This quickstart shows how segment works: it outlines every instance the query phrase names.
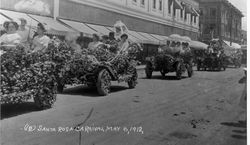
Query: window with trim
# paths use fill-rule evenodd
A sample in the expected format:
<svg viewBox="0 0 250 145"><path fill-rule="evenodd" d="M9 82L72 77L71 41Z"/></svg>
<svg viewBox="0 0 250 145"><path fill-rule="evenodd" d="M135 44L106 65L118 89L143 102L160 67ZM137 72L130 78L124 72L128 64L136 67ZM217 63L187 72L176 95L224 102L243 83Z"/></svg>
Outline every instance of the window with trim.
<svg viewBox="0 0 250 145"><path fill-rule="evenodd" d="M141 0L141 5L145 6L143 5L145 5L145 0Z"/></svg>
<svg viewBox="0 0 250 145"><path fill-rule="evenodd" d="M132 4L134 5L137 5L137 0L132 0Z"/></svg>
<svg viewBox="0 0 250 145"><path fill-rule="evenodd" d="M216 16L216 8L210 8L210 16Z"/></svg>
<svg viewBox="0 0 250 145"><path fill-rule="evenodd" d="M156 0L153 0L153 9L156 9Z"/></svg>
<svg viewBox="0 0 250 145"><path fill-rule="evenodd" d="M200 8L200 16L204 15L202 14L204 13L202 8Z"/></svg>
<svg viewBox="0 0 250 145"><path fill-rule="evenodd" d="M194 17L194 23L196 23L196 21L197 17L195 15Z"/></svg>
<svg viewBox="0 0 250 145"><path fill-rule="evenodd" d="M183 9L181 9L180 12L180 18L183 18Z"/></svg>
<svg viewBox="0 0 250 145"><path fill-rule="evenodd" d="M162 0L159 0L159 10L162 11L162 7L163 5L162 2L163 4Z"/></svg>
<svg viewBox="0 0 250 145"><path fill-rule="evenodd" d="M171 14L171 6L173 2L173 0L168 0L168 13Z"/></svg>

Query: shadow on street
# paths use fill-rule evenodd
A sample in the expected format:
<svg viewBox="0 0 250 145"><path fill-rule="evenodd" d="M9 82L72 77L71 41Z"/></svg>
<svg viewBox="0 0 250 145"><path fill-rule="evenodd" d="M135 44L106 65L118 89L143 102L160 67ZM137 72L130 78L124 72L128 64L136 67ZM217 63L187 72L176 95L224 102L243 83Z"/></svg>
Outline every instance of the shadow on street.
<svg viewBox="0 0 250 145"><path fill-rule="evenodd" d="M102 97L104 96L100 96L97 91L96 87L90 87L83 85L79 86L69 88L65 88L63 92L61 94L77 95L80 95L90 97ZM110 94L111 93L113 93L121 91L128 89L128 87L122 86L111 86Z"/></svg>
<svg viewBox="0 0 250 145"><path fill-rule="evenodd" d="M2 104L1 107L1 120L4 119L20 115L36 111L41 111L35 104L34 102L23 102L25 103L17 104Z"/></svg>
<svg viewBox="0 0 250 145"><path fill-rule="evenodd" d="M223 125L231 127L235 127L240 128L236 130L232 130L232 131L234 134L230 136L233 138L238 139L242 139L246 140L247 138L246 136L247 132L246 128L247 126L246 121L240 121L236 122L224 122L220 124Z"/></svg>
<svg viewBox="0 0 250 145"><path fill-rule="evenodd" d="M175 81L179 81L179 78L178 80L176 76L169 76L167 75L164 77L160 75L155 75L154 77L154 75L149 79L147 77L142 77L139 79L148 79L148 80L152 79L161 80L166 80ZM189 77L186 76L182 76L181 79L185 79Z"/></svg>

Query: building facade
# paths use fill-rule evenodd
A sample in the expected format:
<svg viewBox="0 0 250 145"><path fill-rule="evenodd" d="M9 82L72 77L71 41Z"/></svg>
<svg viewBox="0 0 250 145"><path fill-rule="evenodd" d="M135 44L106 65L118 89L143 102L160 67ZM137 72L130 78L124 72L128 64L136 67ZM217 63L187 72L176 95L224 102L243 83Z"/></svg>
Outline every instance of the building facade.
<svg viewBox="0 0 250 145"><path fill-rule="evenodd" d="M27 10L27 8L21 5L32 3L30 0L8 0L2 0L0 8L6 10L18 11L46 16L47 17L51 17L55 19L62 19L79 22L83 22L97 25L108 26L112 27L116 21L120 20L125 23L129 30L138 31L153 34L157 34L161 35L168 36L172 34L177 34L185 36L189 36L192 40L197 40L199 32L199 15L196 11L199 9L199 5L196 1L192 0L52 0L37 0L37 2L45 3L43 7L48 7L45 11L46 13L33 12L33 9Z"/></svg>
<svg viewBox="0 0 250 145"><path fill-rule="evenodd" d="M247 31L246 30L242 30L241 34L242 38L241 36L242 39L241 40L241 45L247 45Z"/></svg>
<svg viewBox="0 0 250 145"><path fill-rule="evenodd" d="M199 26L199 17L191 12L186 12L183 4L185 4L180 1L174 0L101 0L61 0L59 3L59 13L58 17L71 20L80 21L96 24L108 26L113 26L116 21L120 20L126 24L129 30L141 31L142 32L157 34L168 36L172 34L176 34L188 36L195 40L197 39ZM199 7L198 3L194 1L190 0L185 0L186 7L190 7L194 9L198 9Z"/></svg>
<svg viewBox="0 0 250 145"><path fill-rule="evenodd" d="M241 33L242 20L241 20L243 16L240 10L239 10L234 6L227 0L196 0L199 2L200 6L200 37L199 39L203 41L210 40L214 38L218 38L222 40L225 40L230 42L241 43L242 36Z"/></svg>

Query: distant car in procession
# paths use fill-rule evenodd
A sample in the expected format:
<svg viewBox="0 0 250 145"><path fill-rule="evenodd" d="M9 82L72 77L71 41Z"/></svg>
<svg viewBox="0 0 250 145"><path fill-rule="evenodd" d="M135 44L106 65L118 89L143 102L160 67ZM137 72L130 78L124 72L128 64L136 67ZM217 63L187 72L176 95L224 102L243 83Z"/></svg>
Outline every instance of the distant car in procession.
<svg viewBox="0 0 250 145"><path fill-rule="evenodd" d="M166 73L175 72L176 74L176 78L181 80L183 73L187 71L188 75L188 77L192 77L193 73L193 69L192 65L193 57L192 53L189 47L189 43L185 42L179 43L181 42L175 41L171 41L170 45L165 45L161 47L159 47L159 52L155 56L149 57L146 58L146 67L145 69L146 77L150 79L152 77L152 73L155 71L160 71L162 76L163 76L164 78Z"/></svg>

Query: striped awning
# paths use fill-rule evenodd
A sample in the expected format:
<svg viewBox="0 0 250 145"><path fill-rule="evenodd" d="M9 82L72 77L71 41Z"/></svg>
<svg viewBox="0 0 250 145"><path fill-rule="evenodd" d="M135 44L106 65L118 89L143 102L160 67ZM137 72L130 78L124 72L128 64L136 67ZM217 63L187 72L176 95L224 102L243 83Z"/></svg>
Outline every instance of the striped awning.
<svg viewBox="0 0 250 145"><path fill-rule="evenodd" d="M143 41L138 38L128 33L128 37L129 41L136 43L142 43L140 42ZM112 27L105 27L108 28L110 31L114 32L114 28Z"/></svg>
<svg viewBox="0 0 250 145"><path fill-rule="evenodd" d="M85 23L85 24L96 31L98 32L96 33L99 33L101 35L108 35L110 31L111 32L112 31L108 29L104 26L92 24Z"/></svg>
<svg viewBox="0 0 250 145"><path fill-rule="evenodd" d="M20 18L26 19L27 23L26 27L27 25L28 27L31 26L31 28L36 29L38 23L39 22L35 20L30 17L25 13L17 12L13 11L5 10L0 9L0 13L4 16L13 21L17 22L19 24L21 23Z"/></svg>
<svg viewBox="0 0 250 145"><path fill-rule="evenodd" d="M174 0L174 8L177 9L183 9L181 2L178 0Z"/></svg>
<svg viewBox="0 0 250 145"><path fill-rule="evenodd" d="M8 21L12 20L6 17L0 13L0 25L4 25L2 24L6 21Z"/></svg>
<svg viewBox="0 0 250 145"><path fill-rule="evenodd" d="M69 28L62 24L50 17L40 16L36 15L28 14L30 17L39 22L45 25L46 28L47 26L47 30L49 34L60 35L67 35L69 31L70 32L77 32L74 30Z"/></svg>
<svg viewBox="0 0 250 145"><path fill-rule="evenodd" d="M75 31L82 32L84 36L91 37L92 37L92 34L97 33L97 32L84 24L80 22L73 21L61 19L58 19L69 26L75 30Z"/></svg>
<svg viewBox="0 0 250 145"><path fill-rule="evenodd" d="M206 50L208 46L208 45L199 41L191 41L190 43L190 47L196 49Z"/></svg>

